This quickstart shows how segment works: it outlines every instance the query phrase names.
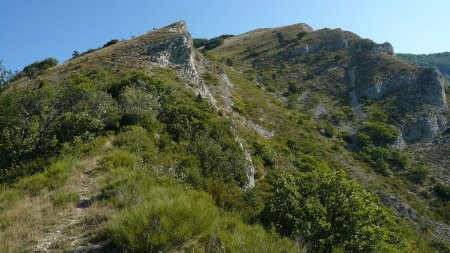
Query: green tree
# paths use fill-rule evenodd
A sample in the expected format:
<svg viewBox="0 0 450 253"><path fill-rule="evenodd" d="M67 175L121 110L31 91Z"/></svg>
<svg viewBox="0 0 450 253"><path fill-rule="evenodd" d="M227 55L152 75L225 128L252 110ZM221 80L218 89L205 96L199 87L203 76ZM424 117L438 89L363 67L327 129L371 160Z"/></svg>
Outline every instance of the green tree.
<svg viewBox="0 0 450 253"><path fill-rule="evenodd" d="M372 142L375 146L384 146L392 143L397 139L398 135L398 131L396 127L392 125L387 124L380 122L364 122L362 126L359 131L361 135L365 135L364 138L370 137L370 141L365 140L359 143L368 143Z"/></svg>
<svg viewBox="0 0 450 253"><path fill-rule="evenodd" d="M32 78L40 74L46 70L57 65L58 63L58 61L54 58L47 58L41 61L37 61L25 67L24 68L22 72L24 75L29 77Z"/></svg>
<svg viewBox="0 0 450 253"><path fill-rule="evenodd" d="M202 47L206 45L206 43L210 40L206 39L199 38L195 38L193 39L194 47L197 48Z"/></svg>
<svg viewBox="0 0 450 253"><path fill-rule="evenodd" d="M208 51L209 50L211 50L223 44L224 43L224 39L220 37L216 37L216 38L211 39L204 45L204 49Z"/></svg>
<svg viewBox="0 0 450 253"><path fill-rule="evenodd" d="M119 97L119 101L122 111L122 115L121 124L127 125L138 124L148 129L156 119L159 109L159 105L158 98L151 93L146 92L142 89L133 87L126 87L124 91L120 93Z"/></svg>
<svg viewBox="0 0 450 253"><path fill-rule="evenodd" d="M302 238L311 243L313 252L332 252L333 248L343 248L349 252L376 252L384 243L397 238L385 227L389 226L389 220L381 208L375 204L373 197L354 182L349 180L341 171L332 171L328 169L316 169L316 170L295 176L287 174L282 176L276 181L274 194L268 198L263 215L263 219L268 226L272 226L280 233L285 236Z"/></svg>
<svg viewBox="0 0 450 253"><path fill-rule="evenodd" d="M95 91L82 86L67 84L54 85L48 84L36 89L13 89L9 92L0 94L0 171L6 175L7 170L14 170L13 166L23 164L35 159L41 159L57 153L64 143L70 143L77 139L85 140L97 134L104 129L116 128L120 113L115 102L110 95L100 91ZM29 171L20 172L16 173L28 173Z"/></svg>
<svg viewBox="0 0 450 253"><path fill-rule="evenodd" d="M103 48L116 44L120 42L120 41L116 39L112 39L108 42L106 43L101 47Z"/></svg>
<svg viewBox="0 0 450 253"><path fill-rule="evenodd" d="M13 75L12 71L7 69L4 65L2 60L0 58L0 86L4 85L5 84L9 81L10 81L13 76Z"/></svg>

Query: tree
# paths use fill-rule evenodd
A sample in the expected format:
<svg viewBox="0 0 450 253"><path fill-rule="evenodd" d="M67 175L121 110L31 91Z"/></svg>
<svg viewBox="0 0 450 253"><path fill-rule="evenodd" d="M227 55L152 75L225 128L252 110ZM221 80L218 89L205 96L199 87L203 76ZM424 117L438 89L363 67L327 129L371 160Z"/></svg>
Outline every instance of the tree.
<svg viewBox="0 0 450 253"><path fill-rule="evenodd" d="M57 59L53 58L49 57L51 58L47 58L41 61L37 61L25 67L22 72L25 75L31 78L33 78L48 69L57 65L58 65L58 63Z"/></svg>
<svg viewBox="0 0 450 253"><path fill-rule="evenodd" d="M110 129L116 127L119 117L119 112L116 104L111 95L100 91L94 91L81 85L63 84L56 85L48 84L36 89L13 89L9 92L0 94L0 182L3 177L13 178L19 173L26 173L30 171L14 172L14 165L25 164L30 161L47 157L56 154L65 143L70 143L77 139L85 140L105 129Z"/></svg>
<svg viewBox="0 0 450 253"><path fill-rule="evenodd" d="M0 58L0 86L5 85L13 76L13 74L11 70L6 69L6 67L4 65L2 60Z"/></svg>
<svg viewBox="0 0 450 253"><path fill-rule="evenodd" d="M75 51L72 53L72 59L74 59L80 56L80 54L77 50L73 50Z"/></svg>
<svg viewBox="0 0 450 253"><path fill-rule="evenodd" d="M392 143L397 139L398 135L398 131L396 127L392 125L387 124L380 122L364 122L362 126L359 130L359 135L364 135L369 137L370 139L369 143L373 142L373 145L380 146L384 146Z"/></svg>
<svg viewBox="0 0 450 253"><path fill-rule="evenodd" d="M388 218L380 207L376 205L372 196L358 185L349 179L340 171L321 168L296 176L288 174L281 176L276 182L274 187L275 191L273 195L269 197L263 214L263 219L268 225L273 227L284 236L300 237L311 243L313 252L332 252L333 248L343 248L349 252L373 252L380 249L382 243L397 237L386 228L390 224Z"/></svg>
<svg viewBox="0 0 450 253"><path fill-rule="evenodd" d="M105 43L102 47L103 48L113 45L119 43L119 40L115 39L111 39L109 42Z"/></svg>
<svg viewBox="0 0 450 253"><path fill-rule="evenodd" d="M209 40L207 39L198 38L194 38L193 41L194 47L197 48L205 46L206 44Z"/></svg>
<svg viewBox="0 0 450 253"><path fill-rule="evenodd" d="M224 43L224 39L220 37L215 37L217 38L214 38L210 40L205 44L204 49L208 51L209 50L211 50L217 47L222 45Z"/></svg>

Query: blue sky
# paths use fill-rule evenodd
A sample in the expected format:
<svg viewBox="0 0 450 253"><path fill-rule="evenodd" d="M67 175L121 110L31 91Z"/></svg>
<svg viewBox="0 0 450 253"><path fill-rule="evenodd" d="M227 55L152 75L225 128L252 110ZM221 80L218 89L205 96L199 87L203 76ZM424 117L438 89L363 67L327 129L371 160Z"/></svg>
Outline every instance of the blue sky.
<svg viewBox="0 0 450 253"><path fill-rule="evenodd" d="M378 0L374 1L352 0L246 0L226 0L220 1L208 0L167 0L163 1L135 0L0 0L0 57L8 68L20 70L29 63L49 57L55 57L61 62L69 58L74 50L82 51L100 46L112 38L126 39L134 35L139 35L155 27L160 27L181 20L186 20L194 37L212 37L222 34L239 34L256 28L273 27L303 22L317 29L325 27L332 28L341 28L352 31L365 38L370 38L379 43L387 41L393 44L396 52L427 53L450 51L450 0Z"/></svg>

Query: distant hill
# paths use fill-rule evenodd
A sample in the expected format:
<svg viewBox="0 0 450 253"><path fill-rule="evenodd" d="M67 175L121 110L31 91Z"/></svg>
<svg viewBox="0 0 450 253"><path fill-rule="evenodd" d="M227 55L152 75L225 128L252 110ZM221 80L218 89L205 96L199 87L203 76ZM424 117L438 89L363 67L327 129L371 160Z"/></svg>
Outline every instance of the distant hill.
<svg viewBox="0 0 450 253"><path fill-rule="evenodd" d="M410 63L425 67L429 67L436 66L446 77L446 78L450 80L450 52L441 52L443 53L427 54L397 54L397 56L401 59Z"/></svg>

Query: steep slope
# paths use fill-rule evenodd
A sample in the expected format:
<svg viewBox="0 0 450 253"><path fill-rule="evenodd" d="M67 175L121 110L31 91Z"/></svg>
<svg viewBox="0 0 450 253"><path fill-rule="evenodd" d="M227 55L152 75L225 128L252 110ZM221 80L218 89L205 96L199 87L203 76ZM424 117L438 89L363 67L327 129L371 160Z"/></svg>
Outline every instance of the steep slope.
<svg viewBox="0 0 450 253"><path fill-rule="evenodd" d="M435 202L436 198L431 198L436 183L448 186L449 178L448 156L444 155L448 149L448 131L444 132L448 127L449 114L443 78L437 69L429 68L419 68L402 61L395 57L392 46L386 43L380 45L339 29L325 29L314 31L304 23L290 26L270 29L260 29L241 35L226 39L225 43L209 52L219 61L227 64L239 71L256 86L264 88L291 108L304 112L319 121L325 121L346 132L353 134L368 120L368 116L379 114L380 109L387 114L387 123L398 126L399 134L394 146L404 149L412 155L416 161L430 165L432 172L432 179L417 186L406 182L390 181L397 190L380 187L380 179L384 184L390 180L374 177L356 168L364 166L356 162L345 163L341 153L337 159L364 183L375 191L391 191L395 197L410 199L406 202L418 208L425 206L431 208L442 205ZM445 201L441 207L443 212L448 212L448 207ZM371 164L376 170L382 166L377 162ZM442 232L446 239L449 230L447 226ZM389 203L399 210L399 204ZM397 169L396 175L405 174ZM424 146L422 142L433 142ZM402 188L408 189L406 193Z"/></svg>
<svg viewBox="0 0 450 253"><path fill-rule="evenodd" d="M334 96L334 100L344 99L351 96L353 88L357 99L361 103L376 103L382 105L383 109L389 113L393 121L402 131L403 140L409 143L424 140L430 140L437 135L447 129L447 100L444 87L444 79L437 69L427 68L418 68L401 61L394 57L393 47L387 43L379 45L369 40L362 39L355 34L337 29L333 30L325 29L315 31L303 24L272 29L257 30L246 34L227 39L224 45L219 47L211 52L224 59L229 58L238 64L244 65L251 78L263 83L271 83L279 87L279 92L285 92L288 87L287 83L291 82L298 85L309 84L315 90ZM305 90L300 97L304 98L311 88Z"/></svg>
<svg viewBox="0 0 450 253"><path fill-rule="evenodd" d="M107 246L140 251L183 251L187 250L262 251L266 248L292 250L303 248L291 240L304 236L310 250L321 251L340 249L359 251L434 251L433 237L448 242L448 204L432 193L436 182L448 184L448 160L410 158L390 145L380 146L374 136L373 143L362 148L360 133L372 134L381 128L389 134L398 127L402 133L395 136L397 146L410 149L413 156L423 151L413 149L413 143L446 137L447 103L440 74L434 69L420 69L396 59L389 44L378 45L349 32L325 29L316 31L304 24L271 29L261 29L226 39L225 44L211 51L201 52L195 49L185 22L179 22L77 58L50 69L33 79L23 78L9 85L2 93L2 139L6 145L0 146L6 158L2 164L2 178L15 190L17 178L48 168L45 160L75 144L91 141L94 136L116 131L119 135L112 150L99 163L99 173L105 173L98 204L112 215L101 214L90 225L99 235L89 235L89 240L109 242ZM440 174L423 176L421 184L411 182L418 174L413 169L427 162ZM262 224L291 239L284 239L244 222ZM375 151L384 152L401 165L371 157ZM292 209L273 204L291 195ZM292 210L298 208L298 220L286 222ZM311 183L310 195L295 191ZM368 120L385 117L379 111L387 112L388 123ZM388 214L383 204L396 208L398 215ZM376 162L387 167L387 175L381 173ZM350 227L339 223L340 218L355 223ZM212 220L199 212L202 206L208 215L218 217ZM446 141L438 151L445 153ZM260 235L256 244L252 234ZM295 224L293 231L283 230ZM188 215L182 215L185 204ZM145 234L150 230L161 234ZM332 192L321 191L324 186Z"/></svg>

